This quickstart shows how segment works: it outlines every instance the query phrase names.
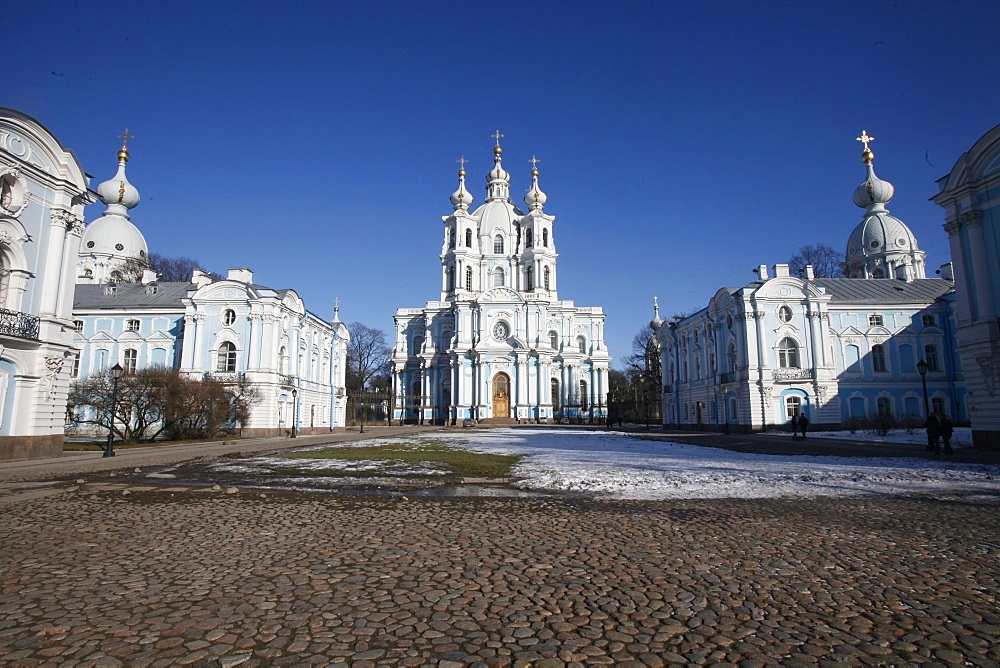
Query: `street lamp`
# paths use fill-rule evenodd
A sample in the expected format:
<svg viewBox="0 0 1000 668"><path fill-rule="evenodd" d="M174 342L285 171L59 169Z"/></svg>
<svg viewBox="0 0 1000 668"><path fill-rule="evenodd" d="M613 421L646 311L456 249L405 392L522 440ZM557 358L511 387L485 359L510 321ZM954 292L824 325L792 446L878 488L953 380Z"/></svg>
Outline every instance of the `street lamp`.
<svg viewBox="0 0 1000 668"><path fill-rule="evenodd" d="M293 414L291 434L290 437L295 439L297 436L296 432L297 422L297 389L292 387L293 407Z"/></svg>
<svg viewBox="0 0 1000 668"><path fill-rule="evenodd" d="M926 381L926 374L928 370L928 365L922 358L917 364L917 369L921 377L922 381L923 392L925 412L925 417L928 417L930 414L928 401L928 397Z"/></svg>
<svg viewBox="0 0 1000 668"><path fill-rule="evenodd" d="M113 382L112 397L109 424L109 432L106 446L103 457L112 457L116 455L113 449L113 442L114 436L113 427L115 418L118 386L118 382L122 375L124 370L117 362L110 370Z"/></svg>

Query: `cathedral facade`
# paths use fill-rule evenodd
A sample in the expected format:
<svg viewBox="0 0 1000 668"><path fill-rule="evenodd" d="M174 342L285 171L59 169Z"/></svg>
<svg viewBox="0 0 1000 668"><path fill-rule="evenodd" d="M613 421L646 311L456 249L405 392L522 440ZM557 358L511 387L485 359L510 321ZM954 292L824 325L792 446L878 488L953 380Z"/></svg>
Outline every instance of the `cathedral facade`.
<svg viewBox="0 0 1000 668"><path fill-rule="evenodd" d="M72 267L84 228L84 206L94 201L88 177L75 156L35 119L11 109L0 108L0 460L60 455L62 451L64 414L74 348L71 315L74 283Z"/></svg>
<svg viewBox="0 0 1000 668"><path fill-rule="evenodd" d="M443 217L443 241L440 256L440 297L421 308L400 308L395 315L395 342L392 354L394 418L401 421L459 425L467 420L501 422L539 422L595 420L607 415L609 355L604 341L604 313L600 307L576 307L572 301L559 299L554 217L543 210L547 197L539 188L537 162L532 158L531 185L525 198L526 213L510 199L510 175L503 167L499 133L495 134L494 166L488 174L485 203L472 210L473 196L466 190L463 158L458 188L451 196L452 214Z"/></svg>
<svg viewBox="0 0 1000 668"><path fill-rule="evenodd" d="M1000 449L1000 124L984 135L958 159L949 174L938 180L939 193L931 199L945 210L945 230L948 235L955 271L956 290L958 294L958 315L957 350L968 373L968 386L973 440L976 447Z"/></svg>
<svg viewBox="0 0 1000 668"><path fill-rule="evenodd" d="M756 431L790 423L803 413L813 425L834 428L879 418L907 418L918 424L932 411L960 422L968 420L965 378L955 347L957 323L955 286L949 263L940 269L941 278L926 278L923 253L909 228L885 208L894 193L892 184L875 176L868 135L863 133L866 176L854 192L854 201L865 213L849 237L842 266L845 278L817 277L808 265L801 276L792 276L787 263L755 268L756 279L744 286L719 289L706 308L679 320L665 324L657 315L652 323L661 352L664 424L680 427Z"/></svg>

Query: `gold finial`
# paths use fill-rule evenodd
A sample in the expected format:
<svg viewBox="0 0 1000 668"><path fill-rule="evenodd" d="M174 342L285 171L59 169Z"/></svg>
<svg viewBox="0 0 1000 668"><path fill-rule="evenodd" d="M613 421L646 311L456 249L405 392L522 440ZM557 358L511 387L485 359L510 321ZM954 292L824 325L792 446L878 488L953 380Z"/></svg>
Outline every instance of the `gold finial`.
<svg viewBox="0 0 1000 668"><path fill-rule="evenodd" d="M498 156L503 152L500 146L499 140L505 136L497 129L492 137L496 140L496 145L494 149L494 153Z"/></svg>
<svg viewBox="0 0 1000 668"><path fill-rule="evenodd" d="M129 155L126 144L129 139L134 138L134 136L128 134L128 128L126 128L123 134L118 136L123 142L122 146L118 153L117 157L122 161L127 162L129 159Z"/></svg>
<svg viewBox="0 0 1000 668"><path fill-rule="evenodd" d="M335 300L335 306L334 310L336 312L334 313L339 312L339 297L336 297Z"/></svg>
<svg viewBox="0 0 1000 668"><path fill-rule="evenodd" d="M658 310L659 310L657 298L658 297L654 296L654 311L658 316Z"/></svg>
<svg viewBox="0 0 1000 668"><path fill-rule="evenodd" d="M865 130L863 130L860 137L856 138L857 141L861 141L864 145L864 150L862 156L862 161L870 164L873 160L874 156L873 152L869 149L868 144L876 138L869 136Z"/></svg>
<svg viewBox="0 0 1000 668"><path fill-rule="evenodd" d="M528 161L533 164L532 173L533 176L537 176L538 172L537 167L537 163L541 161L538 159L533 155L531 159Z"/></svg>
<svg viewBox="0 0 1000 668"><path fill-rule="evenodd" d="M465 176L464 164L468 161L464 158L464 155L462 155L459 160L456 161L460 164L459 176Z"/></svg>

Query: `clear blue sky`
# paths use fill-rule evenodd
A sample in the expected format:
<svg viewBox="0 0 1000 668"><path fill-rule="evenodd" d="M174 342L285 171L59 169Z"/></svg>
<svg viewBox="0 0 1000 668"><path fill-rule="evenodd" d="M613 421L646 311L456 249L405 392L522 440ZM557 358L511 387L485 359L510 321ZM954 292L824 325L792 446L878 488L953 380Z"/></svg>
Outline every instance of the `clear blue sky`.
<svg viewBox="0 0 1000 668"><path fill-rule="evenodd" d="M537 155L547 212L556 216L560 297L607 312L607 341L617 365L629 353L632 336L652 317L652 297L658 295L663 315L702 307L720 286L749 283L754 265L786 261L803 244L826 243L840 250L862 215L850 197L864 175L858 134L873 134L876 172L897 187L889 209L912 228L932 270L949 259L942 209L927 201L960 154L1000 120L1000 68L997 44L1000 4L993 2L561 2L81 3L33 1L5 10L3 85L0 103L33 115L76 153L96 185L114 175L118 136L126 126L131 131L129 177L143 198L132 216L154 253L195 257L212 271L247 265L261 284L298 290L310 310L330 318L334 297L341 298L341 318L391 331L396 307L418 307L440 295L441 216L450 214L459 155L466 155L469 189L481 204L496 128L503 133L504 160L518 203L530 182L529 157ZM87 220L100 216L103 206L92 205Z"/></svg>

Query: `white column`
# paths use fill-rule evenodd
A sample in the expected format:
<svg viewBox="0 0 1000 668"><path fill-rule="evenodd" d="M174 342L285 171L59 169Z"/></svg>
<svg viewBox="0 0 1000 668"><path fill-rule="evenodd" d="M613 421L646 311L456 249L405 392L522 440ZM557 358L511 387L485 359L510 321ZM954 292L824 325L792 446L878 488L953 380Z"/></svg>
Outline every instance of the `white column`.
<svg viewBox="0 0 1000 668"><path fill-rule="evenodd" d="M959 325L971 323L970 296L970 288L965 266L965 259L962 252L961 233L961 224L957 219L943 225L948 235L955 280L955 288L957 293L956 306L956 316Z"/></svg>
<svg viewBox="0 0 1000 668"><path fill-rule="evenodd" d="M60 210L50 212L49 238L42 270L36 273L40 276L45 276L45 280L41 284L42 293L39 311L40 315L57 316L57 305L59 296L60 278L63 270L62 263L63 251L66 240L66 220L70 213Z"/></svg>
<svg viewBox="0 0 1000 668"><path fill-rule="evenodd" d="M992 320L996 315L990 281L982 228L982 211L971 211L960 216L960 221L965 224L969 232L969 246L972 252L972 265L975 284L975 290L978 312L976 320Z"/></svg>

